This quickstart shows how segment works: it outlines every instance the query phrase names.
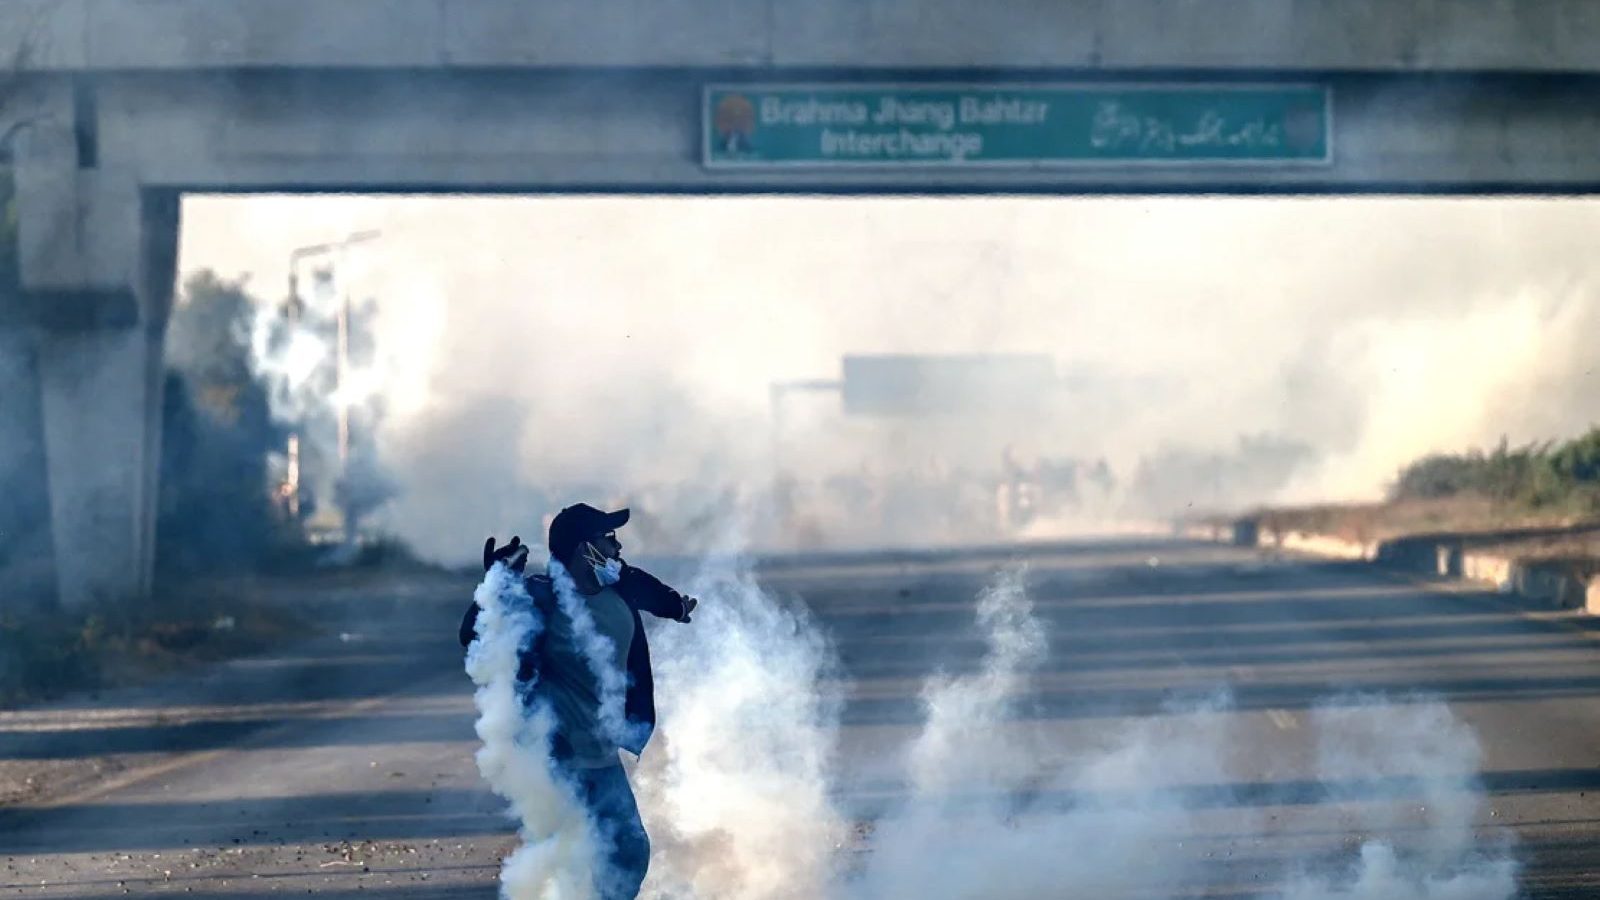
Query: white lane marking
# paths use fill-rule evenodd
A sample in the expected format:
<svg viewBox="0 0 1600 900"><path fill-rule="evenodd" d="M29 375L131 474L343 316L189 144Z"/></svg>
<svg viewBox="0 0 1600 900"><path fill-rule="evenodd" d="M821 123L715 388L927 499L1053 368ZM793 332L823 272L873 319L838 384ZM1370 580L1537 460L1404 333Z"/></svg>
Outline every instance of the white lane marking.
<svg viewBox="0 0 1600 900"><path fill-rule="evenodd" d="M1270 709L1265 712L1268 717L1277 728L1284 731L1293 730L1298 727L1298 723L1293 714L1281 709Z"/></svg>

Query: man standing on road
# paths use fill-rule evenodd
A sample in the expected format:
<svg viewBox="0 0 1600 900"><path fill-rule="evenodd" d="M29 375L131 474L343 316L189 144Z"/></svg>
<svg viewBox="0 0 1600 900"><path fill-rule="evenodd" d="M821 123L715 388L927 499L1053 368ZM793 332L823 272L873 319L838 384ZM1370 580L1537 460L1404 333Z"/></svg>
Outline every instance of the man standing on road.
<svg viewBox="0 0 1600 900"><path fill-rule="evenodd" d="M606 513L584 503L564 508L551 522L547 541L552 562L547 573L523 578L545 625L521 659L518 682L528 687L527 702L547 702L556 724L550 743L554 771L572 785L597 827L602 859L596 860L596 890L602 900L635 899L648 869L650 847L634 796L619 757L619 747L639 756L654 729L655 717L651 664L640 612L688 624L698 601L680 594L645 571L624 563L615 531L629 521L628 509ZM493 536L484 543L484 570L500 562L521 575L529 550L517 537L498 549ZM476 638L477 603L467 609L458 634L464 648Z"/></svg>

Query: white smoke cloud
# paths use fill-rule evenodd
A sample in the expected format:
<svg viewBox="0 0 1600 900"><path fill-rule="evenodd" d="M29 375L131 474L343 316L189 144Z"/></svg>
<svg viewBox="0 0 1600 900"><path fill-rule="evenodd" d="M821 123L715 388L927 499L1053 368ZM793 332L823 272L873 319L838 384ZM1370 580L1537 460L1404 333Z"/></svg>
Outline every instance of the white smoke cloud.
<svg viewBox="0 0 1600 900"><path fill-rule="evenodd" d="M252 335L252 350L259 373L265 378L272 389L269 399L273 416L281 421L297 421L312 412L312 401L308 395L312 390L313 379L317 372L333 358L334 350L325 339L304 328L285 329L281 312L270 307L260 308Z"/></svg>
<svg viewBox="0 0 1600 900"><path fill-rule="evenodd" d="M839 698L820 684L830 659L826 646L800 609L786 607L760 589L737 556L717 546L686 585L703 600L691 626L665 622L653 641L662 728L632 775L655 850L645 896L779 900L809 900L825 895L844 833L844 821L833 809L829 795ZM505 863L502 894L511 900L589 897L594 831L566 785L554 780L542 755L552 724L544 707L529 716L515 685L519 649L541 628L521 583L496 565L474 596L481 610L467 666L478 688L479 769L493 789L511 802L524 844ZM548 567L563 614L576 612L574 629L590 661L610 659L565 570L553 560ZM602 679L602 695L617 689L616 716L621 717L620 681Z"/></svg>
<svg viewBox="0 0 1600 900"><path fill-rule="evenodd" d="M1445 874L1417 873L1413 864L1402 861L1390 845L1379 841L1362 845L1358 862L1346 876L1318 879L1310 878L1299 881L1281 895L1282 900L1509 900L1516 895L1515 863L1507 859L1485 860Z"/></svg>
<svg viewBox="0 0 1600 900"><path fill-rule="evenodd" d="M476 755L478 770L493 791L508 801L522 844L503 862L500 893L507 900L582 900L593 897L594 826L567 786L556 779L548 762L549 739L553 723L547 708L535 707L532 712L524 705L516 679L521 649L543 628L521 580L502 565L495 565L473 593L479 612L476 624L477 638L469 647L465 668L477 687L473 700L479 713L474 727L482 744Z"/></svg>
<svg viewBox="0 0 1600 900"><path fill-rule="evenodd" d="M1317 709L1312 720L1317 736L1318 772L1335 801L1355 787L1399 779L1409 801L1405 804L1358 804L1359 817L1351 825L1353 833L1391 832L1409 823L1419 824L1415 845L1399 849L1390 841L1370 840L1362 844L1359 859L1344 871L1300 876L1283 892L1282 900L1500 900L1515 896L1518 866L1506 847L1481 847L1471 826L1483 800L1477 777L1482 754L1475 734L1440 702L1390 703L1379 697L1344 698Z"/></svg>
<svg viewBox="0 0 1600 900"><path fill-rule="evenodd" d="M415 199L270 197L186 200L183 267L256 272L253 284L278 285L289 249L376 226L384 237L363 247L382 355L383 454L404 493L391 502L382 525L435 561L464 563L474 551L459 535L501 532L555 507L592 487L640 495L669 510L673 485L702 480L763 489L772 482L772 447L880 489L871 503L832 503L850 492L813 479L803 492L818 543L903 532L927 518L915 504L882 503L896 470L935 470L965 452L993 467L992 435L960 421L876 421L838 416L836 397L820 397L777 432L767 391L774 380L836 377L842 353L1043 352L1084 377L1059 415L1042 416L1015 436L1025 451L1110 461L1121 483L1164 446L1230 458L1242 435L1275 435L1315 451L1292 475L1228 486L1201 474L1163 488L1168 508L1211 501L1364 499L1378 495L1402 464L1429 451L1571 436L1600 416L1596 375L1582 337L1596 325L1599 267L1578 236L1594 231L1600 204L1551 200L1352 200L647 198ZM994 505L981 476L936 485L934 499L975 519ZM970 540L978 529L945 529L934 536Z"/></svg>
<svg viewBox="0 0 1600 900"><path fill-rule="evenodd" d="M1048 650L1045 636L1024 588L1025 569L1014 567L1003 571L994 583L978 597L977 626L987 641L987 652L979 675L964 677L935 676L922 688L926 723L909 752L909 774L914 791L932 794L971 784L992 785L1016 771L1019 753L1028 750L1001 736L1003 720L1027 686L1027 673L1042 662Z"/></svg>
<svg viewBox="0 0 1600 900"><path fill-rule="evenodd" d="M1045 657L1043 634L1026 597L1021 569L1001 576L979 599L978 624L990 645L980 672L960 678L933 678L923 692L927 721L907 753L908 799L876 827L873 852L863 878L849 888L850 897L913 896L930 900L1003 900L1055 896L1188 895L1204 876L1202 857L1175 849L1206 834L1233 833L1235 844L1258 845L1267 838L1263 821L1229 786L1260 781L1261 761L1246 770L1237 717L1225 693L1131 722L1107 744L1052 772L1037 761L1048 757L1027 731L1007 722L1019 697L1027 693L1029 671ZM1516 864L1504 849L1480 847L1471 827L1482 797L1475 780L1480 758L1476 737L1440 703L1410 698L1403 704L1372 697L1328 703L1311 718L1317 745L1315 779L1336 802L1352 783L1368 790L1349 834L1381 834L1403 823L1401 810L1423 809L1417 840L1404 849L1378 839L1364 843L1358 860L1335 872L1268 872L1269 878L1289 878L1280 900L1508 900L1515 895ZM1065 810L1029 800L1029 794L1070 797Z"/></svg>
<svg viewBox="0 0 1600 900"><path fill-rule="evenodd" d="M860 880L848 886L850 897L911 896L942 900L1056 897L1069 884L1078 896L1115 896L1117 891L1182 884L1189 867L1170 851L1189 823L1190 811L1181 795L1163 790L1163 785L1224 782L1221 698L1134 723L1110 745L1052 773L1038 762L1046 756L1039 737L1013 720L1019 702L1027 696L1032 672L1047 656L1046 638L1025 589L1025 569L1017 567L1003 571L979 597L976 622L988 645L982 665L974 675L931 678L923 689L924 726L906 752L908 798L875 827L872 855ZM1028 798L1038 793L1076 797L1070 810L1048 808Z"/></svg>
<svg viewBox="0 0 1600 900"><path fill-rule="evenodd" d="M827 681L836 666L824 636L803 612L764 592L742 562L732 529L713 545L684 583L703 600L692 625L663 623L652 632L661 726L632 777L655 849L644 897L705 900L915 897L931 900L1007 900L1048 896L1184 896L1216 874L1213 859L1199 849L1212 835L1231 834L1232 846L1272 847L1276 837L1259 808L1235 786L1263 784L1263 772L1293 771L1295 760L1263 758L1227 693L1170 705L1159 714L1126 721L1064 760L1020 714L1032 688L1032 674L1048 655L1047 635L1032 609L1023 568L1004 571L978 596L976 623L988 650L973 674L930 677L921 691L924 720L900 759L904 798L873 822L864 858L852 866L845 848L855 824L840 803L839 697ZM1347 837L1365 836L1354 857L1289 847L1288 860L1257 863L1250 888L1274 900L1511 900L1518 869L1510 848L1481 841L1472 827L1482 799L1477 738L1443 703L1422 698L1338 697L1313 709L1308 719L1314 804L1334 804ZM526 834L555 835L570 818L544 793L513 787L537 822ZM541 874L575 859L577 844L536 843Z"/></svg>
<svg viewBox="0 0 1600 900"><path fill-rule="evenodd" d="M720 531L685 586L702 600L689 626L665 623L651 636L661 727L642 760L635 782L655 850L645 896L708 900L808 900L829 895L847 823L832 802L840 697L822 679L835 665L826 642L801 608L780 602L758 585L740 555L739 528Z"/></svg>
<svg viewBox="0 0 1600 900"><path fill-rule="evenodd" d="M552 583L559 610L571 621L573 635L600 688L598 718L604 737L615 746L630 746L634 745L625 713L628 674L615 664L617 653L613 639L599 632L585 599L581 596L571 575L562 563L552 558L547 564L547 573Z"/></svg>

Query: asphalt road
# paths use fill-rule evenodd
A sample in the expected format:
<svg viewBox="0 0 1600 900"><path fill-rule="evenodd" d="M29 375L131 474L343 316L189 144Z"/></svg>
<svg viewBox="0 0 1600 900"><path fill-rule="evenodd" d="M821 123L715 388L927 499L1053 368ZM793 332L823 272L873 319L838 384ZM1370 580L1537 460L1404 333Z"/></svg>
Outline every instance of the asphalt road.
<svg viewBox="0 0 1600 900"><path fill-rule="evenodd" d="M837 800L850 815L870 824L905 791L883 762L919 728L923 678L976 670L984 649L973 623L974 598L997 567L1025 557L1030 595L1049 638L1049 654L1016 706L1015 727L1044 737L1061 766L1103 747L1107 733L1173 717L1185 703L1226 693L1229 703L1206 714L1232 758L1229 781L1177 785L1193 813L1184 851L1215 863L1204 882L1162 887L1159 892L1249 896L1266 890L1294 859L1335 863L1368 837L1392 839L1403 847L1420 840L1408 778L1429 772L1385 772L1383 780L1328 776L1314 760L1318 710L1332 698L1377 694L1402 708L1437 696L1479 736L1484 802L1471 825L1484 848L1508 847L1520 862L1524 897L1600 896L1600 757L1600 629L1573 615L1529 612L1498 595L1408 580L1358 565L1266 557L1258 552L1184 543L1120 540L1028 549L817 557L763 568L762 580L779 594L804 598L835 643L845 687ZM237 663L190 686L180 710L94 704L0 720L0 761L82 759L108 755L127 762L121 771L56 798L0 807L0 896L81 897L182 894L219 898L287 894L408 900L493 896L499 860L513 845L509 824L473 769L472 699L452 637L471 584L439 579L417 583L400 598L387 588L341 594L342 630L277 656ZM1085 798L1043 788L1027 802L1069 808ZM1242 810L1256 826L1247 833L1232 828ZM846 852L872 854L871 836Z"/></svg>

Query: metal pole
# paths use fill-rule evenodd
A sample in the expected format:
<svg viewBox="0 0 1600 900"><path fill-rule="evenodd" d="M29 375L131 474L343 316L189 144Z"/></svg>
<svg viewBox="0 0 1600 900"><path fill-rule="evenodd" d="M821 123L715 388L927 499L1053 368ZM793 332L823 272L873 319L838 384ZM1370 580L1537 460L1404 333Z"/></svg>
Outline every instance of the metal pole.
<svg viewBox="0 0 1600 900"><path fill-rule="evenodd" d="M351 434L350 398L347 394L350 362L351 304L348 270L349 249L356 244L372 240L381 235L376 229L351 234L337 246L335 275L338 295L336 364L336 383L335 388L337 425L338 459L341 479L348 476ZM348 508L341 508L345 542L352 545L356 539L356 524Z"/></svg>
<svg viewBox="0 0 1600 900"><path fill-rule="evenodd" d="M300 515L300 478L299 433L292 429L287 436L285 449L287 461L283 490L286 508L291 522L298 522ZM298 259L297 250L291 252L288 263L287 290L284 313L292 330L299 318L301 301L299 296L297 270Z"/></svg>
<svg viewBox="0 0 1600 900"><path fill-rule="evenodd" d="M338 273L339 306L337 316L337 330L335 388L337 427L337 441L338 459L342 471L348 462L349 448L349 402L344 393L348 376L349 354L349 294L342 273ZM340 253L341 265L345 254Z"/></svg>
<svg viewBox="0 0 1600 900"><path fill-rule="evenodd" d="M297 433L290 432L287 441L287 453L286 482L285 487L287 508L292 521L298 521L300 513L300 466L299 437Z"/></svg>
<svg viewBox="0 0 1600 900"><path fill-rule="evenodd" d="M298 288L298 266L304 259L331 254L336 258L334 270L339 294L336 315L337 330L335 368L335 385L337 433L337 457L341 476L347 466L350 446L350 417L347 398L343 396L348 380L350 336L350 298L345 273L348 250L352 246L381 237L379 230L364 230L350 234L342 240L304 246L293 250L289 259L289 296L287 316L291 324L299 320L301 305ZM291 459L288 478L294 491L289 507L297 517L299 509L299 435L291 433L287 449ZM346 530L347 541L351 536L347 521Z"/></svg>

